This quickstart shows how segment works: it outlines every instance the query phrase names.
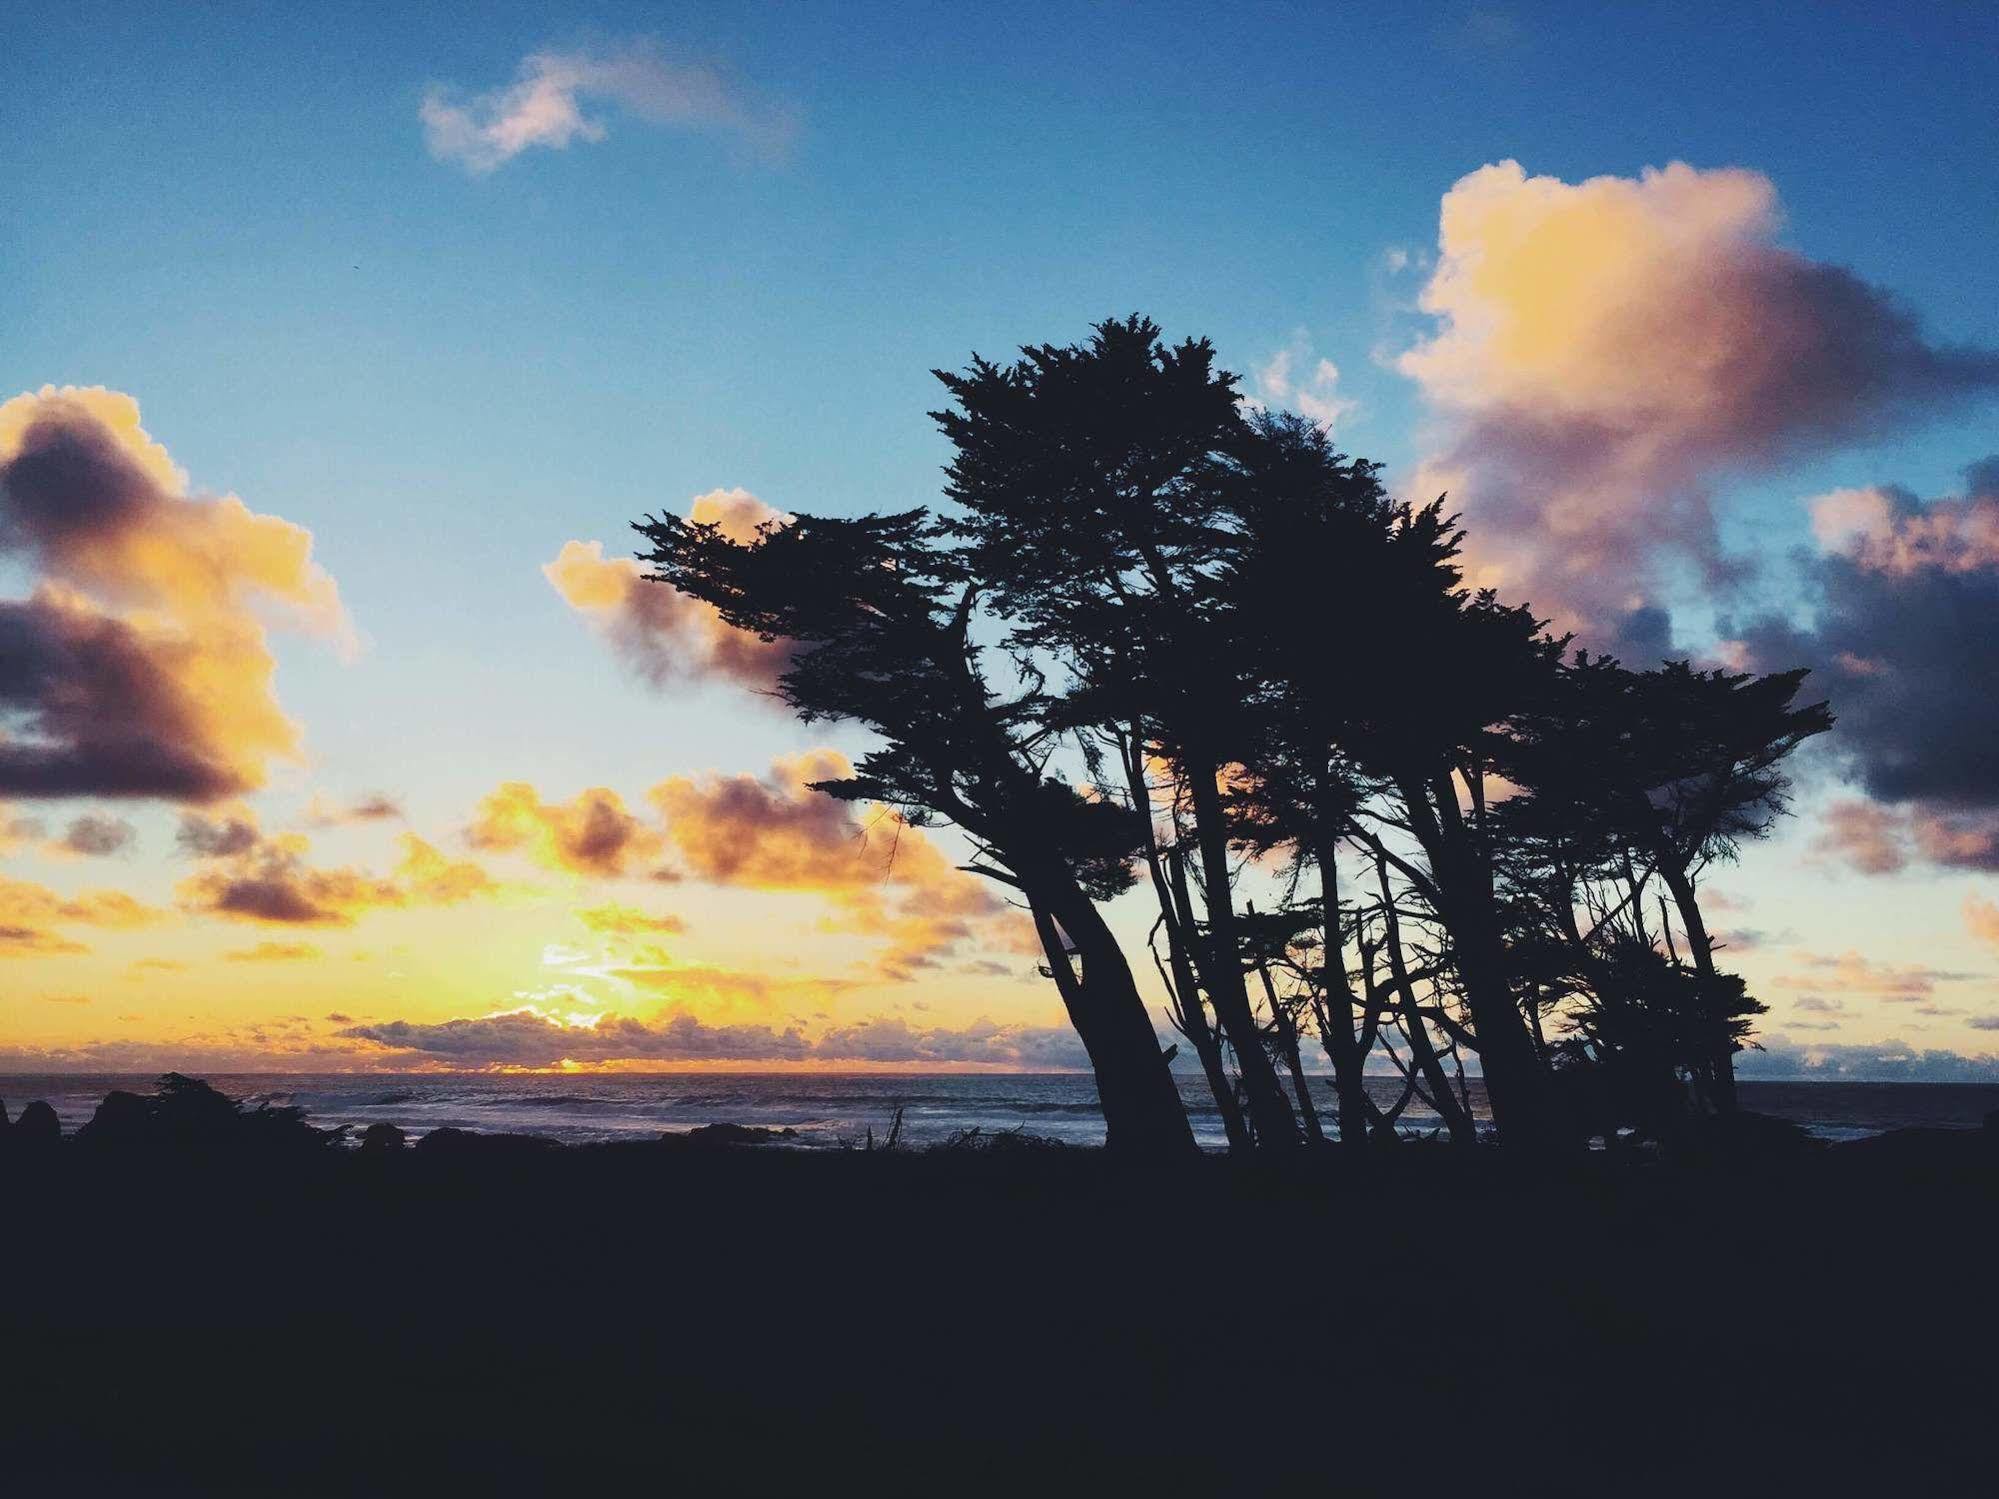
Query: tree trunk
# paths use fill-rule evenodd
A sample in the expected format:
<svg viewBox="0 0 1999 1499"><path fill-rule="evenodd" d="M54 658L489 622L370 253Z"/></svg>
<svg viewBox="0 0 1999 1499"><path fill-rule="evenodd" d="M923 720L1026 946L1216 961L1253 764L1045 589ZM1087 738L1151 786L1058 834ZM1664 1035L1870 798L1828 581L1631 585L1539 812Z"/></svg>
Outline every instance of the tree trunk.
<svg viewBox="0 0 1999 1499"><path fill-rule="evenodd" d="M1044 947L1094 1071L1107 1130L1107 1147L1124 1154L1167 1155L1189 1153L1196 1147L1183 1104L1144 1003L1117 941L1093 904L1072 881L1042 882L1041 899L1030 898ZM1074 970L1060 940L1065 933L1075 950L1081 973Z"/></svg>
<svg viewBox="0 0 1999 1499"><path fill-rule="evenodd" d="M1454 1144L1467 1145L1476 1144L1476 1126L1452 1091L1430 1038L1419 1008L1400 939L1399 919L1384 861L1377 864L1384 915L1384 941L1391 979L1399 999L1405 1032L1410 1040L1413 1067L1423 1075L1434 1106Z"/></svg>
<svg viewBox="0 0 1999 1499"><path fill-rule="evenodd" d="M1133 805L1144 821L1146 861L1166 933L1170 975L1179 1026L1196 1053L1222 1121L1230 1151L1240 1154L1254 1145L1224 1063L1220 1040L1209 1023L1189 950L1194 928L1186 886L1184 861L1177 847L1162 852L1153 825L1140 741L1135 730L1118 741Z"/></svg>
<svg viewBox="0 0 1999 1499"><path fill-rule="evenodd" d="M1711 984L1717 977L1711 936L1705 926L1693 883L1686 871L1668 858L1660 858L1659 868L1680 916L1696 972L1705 984ZM1715 1107L1722 1112L1733 1112L1738 1108L1733 1058L1733 1045L1725 1037L1711 1049L1706 1070Z"/></svg>
<svg viewBox="0 0 1999 1499"><path fill-rule="evenodd" d="M1335 847L1330 837L1323 835L1313 852L1320 874L1323 932L1325 1010L1322 1016L1323 1039L1333 1063L1340 1144L1354 1151L1364 1150L1368 1139L1370 1111L1365 1085L1365 1058L1353 1029L1354 997L1347 980L1344 960L1345 936L1340 911Z"/></svg>
<svg viewBox="0 0 1999 1499"><path fill-rule="evenodd" d="M1267 961L1259 954L1256 966L1279 1037L1285 1063L1291 1080L1308 1141L1317 1144L1324 1144L1324 1135L1316 1107L1311 1097L1308 1079L1303 1069L1295 1018L1281 1005Z"/></svg>
<svg viewBox="0 0 1999 1499"><path fill-rule="evenodd" d="M1187 883L1184 857L1177 848L1166 853L1174 920L1169 928L1169 952L1173 959L1175 985L1184 985L1182 1007L1190 1028L1198 1028L1197 1052L1217 1104L1232 1151L1241 1152L1254 1148L1254 1139L1237 1099L1234 1083L1227 1070L1219 1036L1209 1027L1189 948L1195 927Z"/></svg>
<svg viewBox="0 0 1999 1499"><path fill-rule="evenodd" d="M1524 1154L1563 1153L1577 1142L1562 1116L1549 1073L1540 1060L1507 980L1504 953L1488 865L1459 816L1454 785L1447 774L1428 786L1405 778L1397 782L1410 822L1429 859L1441 916L1451 935L1495 1125L1502 1143Z"/></svg>
<svg viewBox="0 0 1999 1499"><path fill-rule="evenodd" d="M1186 756L1181 768L1189 783L1208 919L1208 940L1200 946L1208 956L1202 972L1220 1023L1237 1055L1250 1117L1260 1149L1287 1149L1299 1143L1297 1124L1266 1049L1250 1003L1235 924L1227 854L1227 831L1217 783L1219 767L1206 753Z"/></svg>

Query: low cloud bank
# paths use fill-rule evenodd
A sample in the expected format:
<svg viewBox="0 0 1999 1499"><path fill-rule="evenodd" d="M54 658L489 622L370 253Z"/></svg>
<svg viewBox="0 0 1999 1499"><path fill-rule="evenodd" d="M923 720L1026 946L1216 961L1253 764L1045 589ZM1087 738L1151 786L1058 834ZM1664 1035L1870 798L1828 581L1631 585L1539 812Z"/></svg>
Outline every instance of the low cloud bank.
<svg viewBox="0 0 1999 1499"><path fill-rule="evenodd" d="M982 1018L962 1027L914 1027L901 1018L878 1017L830 1029L813 1041L795 1026L711 1025L683 1011L648 1022L633 1017L606 1016L592 1024L569 1024L525 1009L502 1014L429 1023L398 1021L348 1027L337 1033L401 1056L465 1067L550 1067L562 1062L793 1062L956 1065L979 1064L1038 1070L1086 1070L1089 1061L1069 1028L1005 1025Z"/></svg>

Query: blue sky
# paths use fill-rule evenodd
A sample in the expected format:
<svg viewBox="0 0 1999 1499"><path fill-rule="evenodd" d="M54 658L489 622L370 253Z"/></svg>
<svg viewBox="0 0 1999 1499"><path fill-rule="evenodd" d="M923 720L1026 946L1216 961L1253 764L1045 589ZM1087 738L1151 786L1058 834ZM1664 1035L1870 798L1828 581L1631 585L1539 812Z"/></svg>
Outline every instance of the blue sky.
<svg viewBox="0 0 1999 1499"><path fill-rule="evenodd" d="M1390 360L1428 329L1413 303L1436 252L1440 198L1465 174L1505 158L1568 183L1680 162L1761 172L1782 196L1782 243L1894 292L1939 342L1999 346L1991 232L1999 219L1991 71L1999 14L1984 6L941 6L68 6L27 9L0 23L0 117L10 184L0 223L0 398L54 382L124 390L193 481L309 528L367 645L356 662L295 641L279 645L278 696L306 728L313 767L280 790L391 788L426 826L447 830L499 779L638 790L669 770L758 768L772 755L827 741L721 684L643 693L537 572L570 537L624 547L628 519L736 485L781 508L847 512L931 501L944 448L923 413L938 402L929 367L1081 334L1090 320L1130 309L1214 338L1231 367L1251 371L1285 348L1338 363L1342 443L1407 477L1424 451L1427 408ZM647 38L671 58L712 67L751 108L794 122L782 152L601 107L605 139L524 151L483 176L432 156L418 115L428 87L491 91L536 51L613 53ZM1939 495L1963 464L1999 447L1989 403L1729 482L1725 535L1774 557L1805 540L1804 496L1890 480ZM165 866L127 880L165 890Z"/></svg>

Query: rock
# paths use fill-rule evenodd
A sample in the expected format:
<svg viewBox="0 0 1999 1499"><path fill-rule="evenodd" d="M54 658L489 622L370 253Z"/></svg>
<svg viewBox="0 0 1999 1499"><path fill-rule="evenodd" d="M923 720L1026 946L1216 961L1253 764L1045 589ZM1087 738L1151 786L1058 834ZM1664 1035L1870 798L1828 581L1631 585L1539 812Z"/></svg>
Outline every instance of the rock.
<svg viewBox="0 0 1999 1499"><path fill-rule="evenodd" d="M0 1100L0 1132L4 1132L9 1127L9 1117L3 1100Z"/></svg>
<svg viewBox="0 0 1999 1499"><path fill-rule="evenodd" d="M405 1147L406 1137L404 1131L392 1123L378 1122L369 1125L361 1135L359 1148L364 1153L375 1154L402 1151Z"/></svg>
<svg viewBox="0 0 1999 1499"><path fill-rule="evenodd" d="M722 1122L701 1126L685 1132L665 1132L660 1142L672 1146L696 1149L762 1145L799 1139L798 1132L789 1127L778 1130Z"/></svg>
<svg viewBox="0 0 1999 1499"><path fill-rule="evenodd" d="M145 1142L152 1136L152 1116L148 1100L129 1092L113 1091L102 1100L90 1121L77 1132L77 1141L95 1146L125 1147Z"/></svg>
<svg viewBox="0 0 1999 1499"><path fill-rule="evenodd" d="M413 1149L420 1154L458 1158L485 1159L540 1153L557 1147L557 1142L542 1137L514 1134L485 1134L448 1127L440 1127L423 1135Z"/></svg>
<svg viewBox="0 0 1999 1499"><path fill-rule="evenodd" d="M1787 1120L1746 1110L1705 1118L1689 1134L1693 1152L1734 1159L1792 1158L1814 1154L1825 1149L1825 1143L1810 1134L1803 1126Z"/></svg>
<svg viewBox="0 0 1999 1499"><path fill-rule="evenodd" d="M1835 1148L1843 1158L1894 1166L1898 1170L1928 1167L1953 1168L1976 1164L1990 1156L1994 1136L1981 1129L1918 1126L1898 1129L1842 1143Z"/></svg>
<svg viewBox="0 0 1999 1499"><path fill-rule="evenodd" d="M59 1143L62 1137L60 1121L52 1106L39 1100L25 1106L9 1132L11 1145L17 1148L46 1148Z"/></svg>

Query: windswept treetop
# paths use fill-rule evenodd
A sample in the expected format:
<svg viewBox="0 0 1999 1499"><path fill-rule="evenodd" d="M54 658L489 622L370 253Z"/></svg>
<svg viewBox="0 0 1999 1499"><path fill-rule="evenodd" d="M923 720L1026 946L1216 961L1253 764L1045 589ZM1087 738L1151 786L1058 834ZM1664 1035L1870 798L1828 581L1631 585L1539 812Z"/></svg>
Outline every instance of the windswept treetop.
<svg viewBox="0 0 1999 1499"><path fill-rule="evenodd" d="M1802 671L1755 677L1670 662L1647 672L1575 652L1523 603L1464 586L1461 527L1441 496L1416 504L1387 494L1377 464L1341 453L1317 423L1248 405L1204 339L1168 344L1149 319L1100 322L1087 340L938 375L953 403L934 415L953 447L941 512L770 520L745 542L712 525L665 515L640 522L656 578L713 605L727 623L790 650L777 691L803 718L856 722L879 737L853 776L818 788L959 826L973 841L972 869L1001 883L1033 918L1050 976L1092 1057L1113 1143L1143 1150L1184 1150L1192 1137L1126 954L1096 905L1129 890L1142 863L1158 910L1149 943L1172 1023L1195 1049L1234 1146L1281 1149L1323 1137L1299 1041L1314 1032L1334 1064L1340 1141L1358 1147L1419 1096L1461 1142L1477 1136L1462 1063L1475 1054L1501 1138L1523 1150L1562 1150L1620 1116L1665 1139L1689 1116L1731 1106L1732 1062L1760 1005L1721 968L1698 902L1701 872L1784 811L1787 757L1831 723L1824 704L1799 706ZM1377 1051L1402 1075L1402 1100L1384 1108L1366 1087ZM1239 856L1248 850L1288 872L1252 898Z"/></svg>

